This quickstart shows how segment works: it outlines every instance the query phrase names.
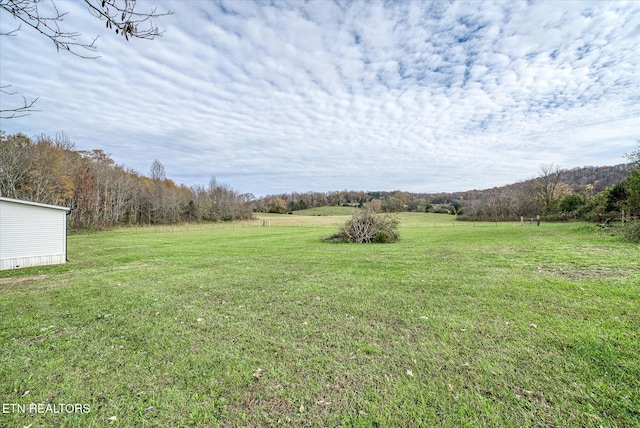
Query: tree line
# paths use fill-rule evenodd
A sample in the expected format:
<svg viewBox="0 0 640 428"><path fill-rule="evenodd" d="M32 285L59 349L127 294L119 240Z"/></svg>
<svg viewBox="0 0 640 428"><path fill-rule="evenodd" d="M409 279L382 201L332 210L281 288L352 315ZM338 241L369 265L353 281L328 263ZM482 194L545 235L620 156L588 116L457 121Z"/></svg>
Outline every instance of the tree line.
<svg viewBox="0 0 640 428"><path fill-rule="evenodd" d="M52 137L43 134L32 139L21 133L10 135L0 132L0 196L47 204L66 206L72 208L69 218L69 227L73 229L94 229L107 228L119 225L168 224L183 222L238 220L251 218L253 195L242 194L212 178L207 186L190 186L180 185L167 178L164 167L159 160L153 160L148 177L119 165L101 150L82 151L75 150L75 146L63 132Z"/></svg>
<svg viewBox="0 0 640 428"><path fill-rule="evenodd" d="M621 219L623 211L627 218L640 215L640 165L629 155L631 163L610 167L565 170L552 164L541 165L539 177L499 188L489 189L478 194L473 198L464 201L461 219L498 220L518 220L521 216L530 217L541 215L552 221L583 220L592 221L602 221L607 218L612 219ZM582 178L576 179L578 170L583 172ZM602 171L609 172L603 176Z"/></svg>
<svg viewBox="0 0 640 428"><path fill-rule="evenodd" d="M440 200L432 195L420 193L412 193L398 190L392 191L365 191L341 190L339 191L317 192L296 192L268 195L257 199L254 204L255 210L259 212L281 213L282 214L295 211L326 206L342 206L363 207L367 205L373 207L376 212L427 211L434 210L434 200Z"/></svg>
<svg viewBox="0 0 640 428"><path fill-rule="evenodd" d="M261 212L286 213L304 209L338 205L360 207L369 206L378 212L399 212L403 211L447 213L457 215L460 220L519 220L521 216L530 218L541 215L550 220L600 220L606 218L618 218L623 210L629 215L640 215L640 172L639 149L628 156L630 163L613 166L565 169L553 164L542 165L537 177L509 185L489 189L450 193L413 193L401 191L354 191L348 190L325 192L290 193L265 196L255 201L254 209Z"/></svg>
<svg viewBox="0 0 640 428"><path fill-rule="evenodd" d="M349 190L268 195L258 199L248 193L240 193L228 186L217 182L214 176L207 186L190 186L180 185L167 178L164 167L159 160L154 160L147 176L119 165L101 150L79 151L63 132L54 136L41 135L31 139L23 134L6 135L0 131L0 196L70 207L69 226L74 229L98 229L121 225L170 224L185 222L220 221L251 219L254 212L284 213L325 206L371 207L374 211L391 213L402 211L453 213L461 220L517 220L522 216L531 218L541 214L548 220L602 220L606 218L619 218L623 210L628 217L640 215L640 148L627 156L630 162L612 167L588 167L566 170L552 164L541 166L539 176L507 186L462 192L433 194L396 191L357 191Z"/></svg>

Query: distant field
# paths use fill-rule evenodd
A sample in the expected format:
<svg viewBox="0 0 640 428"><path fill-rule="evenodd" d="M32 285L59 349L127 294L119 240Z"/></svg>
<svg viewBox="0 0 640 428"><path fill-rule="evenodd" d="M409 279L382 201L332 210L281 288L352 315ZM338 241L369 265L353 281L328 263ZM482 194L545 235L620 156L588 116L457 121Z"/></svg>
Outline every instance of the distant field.
<svg viewBox="0 0 640 428"><path fill-rule="evenodd" d="M67 265L0 272L0 395L3 405L0 426L65 427L118 426L325 426L330 427L505 426L628 427L640 425L640 253L638 245L625 243L583 224L516 225L508 223L452 223L453 216L416 213L401 214L401 241L393 244L334 244L321 241L349 216L351 211L335 216L262 215L256 220L244 223L125 229L69 236L69 259ZM81 404L87 412L28 412L31 405Z"/></svg>
<svg viewBox="0 0 640 428"><path fill-rule="evenodd" d="M358 208L347 206L323 206L325 207L312 208L293 212L293 215L306 216L341 216L343 215L350 216L353 211Z"/></svg>

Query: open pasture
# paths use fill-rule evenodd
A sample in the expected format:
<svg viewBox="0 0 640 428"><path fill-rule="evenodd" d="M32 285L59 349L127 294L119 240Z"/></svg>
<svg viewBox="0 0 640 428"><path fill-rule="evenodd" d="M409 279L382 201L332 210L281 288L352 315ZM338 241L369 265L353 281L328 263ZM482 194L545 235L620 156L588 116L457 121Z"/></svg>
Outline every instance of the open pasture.
<svg viewBox="0 0 640 428"><path fill-rule="evenodd" d="M69 236L69 264L0 272L0 397L3 404L1 426L129 426L404 426L582 426L624 427L640 425L640 252L638 246L595 233L592 226L581 224L524 225L452 223L449 215L401 214L400 242L392 244L338 244L322 242L349 216L262 215L271 227L257 227L259 220L244 223L125 229ZM80 412L29 412L29 404L86 404Z"/></svg>

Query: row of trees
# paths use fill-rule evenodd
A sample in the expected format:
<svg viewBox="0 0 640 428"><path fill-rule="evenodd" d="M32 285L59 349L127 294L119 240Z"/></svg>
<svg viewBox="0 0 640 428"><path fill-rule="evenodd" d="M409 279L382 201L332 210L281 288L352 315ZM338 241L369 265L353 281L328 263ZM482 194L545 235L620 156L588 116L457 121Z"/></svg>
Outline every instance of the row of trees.
<svg viewBox="0 0 640 428"><path fill-rule="evenodd" d="M169 224L187 221L212 221L250 219L254 211L281 213L330 205L369 206L377 212L424 211L448 212L469 219L511 220L540 214L549 219L601 219L605 217L617 217L624 210L628 216L640 214L640 148L628 155L629 164L611 172L621 178L606 187L601 184L607 177L600 175L590 175L599 179L593 183L576 185L576 170L566 171L555 165L543 165L537 178L498 188L453 194L418 194L399 191L383 192L344 191L295 193L267 196L257 200L250 194L242 194L212 178L207 186L192 186L178 185L166 177L164 166L157 160L153 161L148 177L120 166L101 150L79 151L63 132L52 137L46 135L30 138L22 134L6 135L0 131L0 196L73 207L69 222L72 228L103 228L123 224ZM572 185L567 184L567 177L572 177Z"/></svg>
<svg viewBox="0 0 640 428"><path fill-rule="evenodd" d="M560 181L562 170L559 166L551 164L540 167L540 176L534 179L507 186L487 190L474 199L468 200L461 211L467 216L464 218L506 220L519 218L520 216L531 217L542 214L548 215L553 212L558 200L566 195L572 194L573 190L567 185Z"/></svg>
<svg viewBox="0 0 640 428"><path fill-rule="evenodd" d="M219 184L213 177L208 186L197 186L189 187L177 184L166 177L164 166L157 159L152 163L148 177L118 165L102 150L78 151L64 133L51 137L44 134L32 139L22 134L8 135L0 132L0 196L71 207L69 222L70 228L104 228L124 224L169 224L188 221L210 221L248 219L252 214L252 195L239 193L225 185Z"/></svg>
<svg viewBox="0 0 640 428"><path fill-rule="evenodd" d="M460 219L495 220L511 220L539 215L556 220L581 219L587 220L618 216L624 209L627 214L640 215L640 205L638 201L640 173L638 150L627 156L632 163L608 167L588 167L566 170L554 164L541 165L539 177L506 186L489 189L454 193L424 194L396 191L388 192L336 191L324 193L315 192L269 195L256 201L255 210L262 212L283 213L329 205L370 206L377 212L398 212L402 211L439 212L461 215Z"/></svg>
<svg viewBox="0 0 640 428"><path fill-rule="evenodd" d="M431 208L428 195L416 194L400 191L385 192L381 191L361 191L344 190L340 191L320 192L311 192L301 193L293 192L288 194L268 195L255 201L255 209L260 212L283 213L305 209L326 206L347 206L362 207L366 204L374 207L377 212L425 211Z"/></svg>
<svg viewBox="0 0 640 428"><path fill-rule="evenodd" d="M540 168L541 175L534 179L512 185L486 191L477 198L466 202L463 211L467 219L490 219L507 220L516 219L521 216L530 217L540 214L551 220L601 220L607 218L621 218L622 212L626 213L627 218L640 215L640 149L628 156L631 163L626 166L628 173L625 178L607 186L603 186L597 181L592 184L570 186L562 179L566 171L556 166L546 164Z"/></svg>

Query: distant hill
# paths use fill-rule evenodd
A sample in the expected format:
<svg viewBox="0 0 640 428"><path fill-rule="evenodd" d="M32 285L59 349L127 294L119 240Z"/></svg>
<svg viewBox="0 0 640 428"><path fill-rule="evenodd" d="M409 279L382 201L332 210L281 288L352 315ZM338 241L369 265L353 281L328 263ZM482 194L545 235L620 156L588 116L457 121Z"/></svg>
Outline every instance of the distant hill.
<svg viewBox="0 0 640 428"><path fill-rule="evenodd" d="M268 195L253 202L255 211L288 212L327 206L356 206L373 201L383 202L389 204L394 203L402 209L412 211L422 211L429 205L446 205L458 200L464 204L471 201L480 200L486 195L497 190L517 190L530 185L536 178L526 180L503 186L480 190L476 189L460 192L422 193L413 193L401 191L355 191L347 190L323 192L294 193L274 195ZM630 174L632 168L630 164L620 164L613 166L592 166L578 167L562 171L560 181L565 184L576 192L586 190L588 186L592 186L591 191L596 193L610 186L627 178Z"/></svg>
<svg viewBox="0 0 640 428"><path fill-rule="evenodd" d="M620 164L615 166L610 166L596 167L590 166L572 169L563 171L561 177L561 181L573 188L575 190L579 190L585 186L589 185L593 185L595 192L599 191L609 186L625 179L630 175L631 169L631 164Z"/></svg>
<svg viewBox="0 0 640 428"><path fill-rule="evenodd" d="M624 180L630 175L632 168L631 164L621 164L613 166L592 166L578 167L561 171L561 175L560 182L564 183L576 192L582 191L588 186L593 186L593 192L597 193L607 187ZM532 178L523 181L503 186L480 190L472 190L460 192L429 194L425 194L431 201L431 203L445 203L455 200L461 200L466 201L480 198L484 192L523 186L528 184L537 178Z"/></svg>

